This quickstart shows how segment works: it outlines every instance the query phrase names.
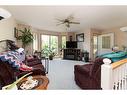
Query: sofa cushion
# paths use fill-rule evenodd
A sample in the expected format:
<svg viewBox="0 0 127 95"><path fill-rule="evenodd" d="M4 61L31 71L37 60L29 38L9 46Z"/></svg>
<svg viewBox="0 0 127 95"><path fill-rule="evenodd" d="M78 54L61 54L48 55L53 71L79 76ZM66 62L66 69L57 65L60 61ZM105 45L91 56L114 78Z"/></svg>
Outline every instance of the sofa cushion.
<svg viewBox="0 0 127 95"><path fill-rule="evenodd" d="M90 65L94 65L92 64L87 64L83 65L75 65L74 70L75 68L75 71L86 75L90 75L89 74L91 67Z"/></svg>
<svg viewBox="0 0 127 95"><path fill-rule="evenodd" d="M41 64L42 65L41 59L32 59L32 61L28 61L27 60L26 65L31 66Z"/></svg>

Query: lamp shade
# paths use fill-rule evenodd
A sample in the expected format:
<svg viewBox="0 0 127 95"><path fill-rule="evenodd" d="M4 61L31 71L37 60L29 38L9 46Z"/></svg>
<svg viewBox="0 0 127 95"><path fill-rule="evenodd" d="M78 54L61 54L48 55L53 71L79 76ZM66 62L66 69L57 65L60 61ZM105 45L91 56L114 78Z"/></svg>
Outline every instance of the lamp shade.
<svg viewBox="0 0 127 95"><path fill-rule="evenodd" d="M6 10L2 8L0 8L0 20L5 19L11 17L11 14Z"/></svg>

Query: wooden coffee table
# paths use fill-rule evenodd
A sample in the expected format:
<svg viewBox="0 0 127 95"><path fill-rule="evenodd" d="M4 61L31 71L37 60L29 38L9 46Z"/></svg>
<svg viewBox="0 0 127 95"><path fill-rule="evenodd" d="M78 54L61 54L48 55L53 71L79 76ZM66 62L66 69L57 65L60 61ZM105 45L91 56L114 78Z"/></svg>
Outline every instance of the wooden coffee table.
<svg viewBox="0 0 127 95"><path fill-rule="evenodd" d="M46 90L49 82L49 79L45 76L39 75L35 75L37 76L32 76L34 80L35 79L39 81L39 82L37 86L31 89L32 91L32 89L39 90ZM20 87L21 84L27 80L27 77L23 79L17 84L18 89L21 90Z"/></svg>

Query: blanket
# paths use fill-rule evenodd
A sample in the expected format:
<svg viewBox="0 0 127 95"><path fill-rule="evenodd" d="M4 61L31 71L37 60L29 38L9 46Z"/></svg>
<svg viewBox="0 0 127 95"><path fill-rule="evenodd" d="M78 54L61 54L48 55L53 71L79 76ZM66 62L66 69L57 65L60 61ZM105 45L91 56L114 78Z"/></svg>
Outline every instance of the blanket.
<svg viewBox="0 0 127 95"><path fill-rule="evenodd" d="M119 52L114 52L101 55L100 57L104 58L108 58L112 60L112 63L123 59L127 58L127 52L121 51L117 51Z"/></svg>
<svg viewBox="0 0 127 95"><path fill-rule="evenodd" d="M11 66L23 71L31 71L32 69L33 68L26 65L21 61L19 56L22 56L16 51L6 51L8 52L4 52L0 53L0 60L4 62L6 63L4 64L11 64Z"/></svg>

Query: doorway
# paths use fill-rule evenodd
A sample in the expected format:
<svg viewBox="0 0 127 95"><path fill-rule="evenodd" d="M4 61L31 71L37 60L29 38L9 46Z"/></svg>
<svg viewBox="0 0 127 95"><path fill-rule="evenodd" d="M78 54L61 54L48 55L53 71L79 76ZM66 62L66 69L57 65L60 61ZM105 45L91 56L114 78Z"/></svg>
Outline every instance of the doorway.
<svg viewBox="0 0 127 95"><path fill-rule="evenodd" d="M102 55L103 54L112 52L112 48L114 45L114 33L107 33L109 34L105 34L98 36L98 47L97 45L98 48L97 55Z"/></svg>

